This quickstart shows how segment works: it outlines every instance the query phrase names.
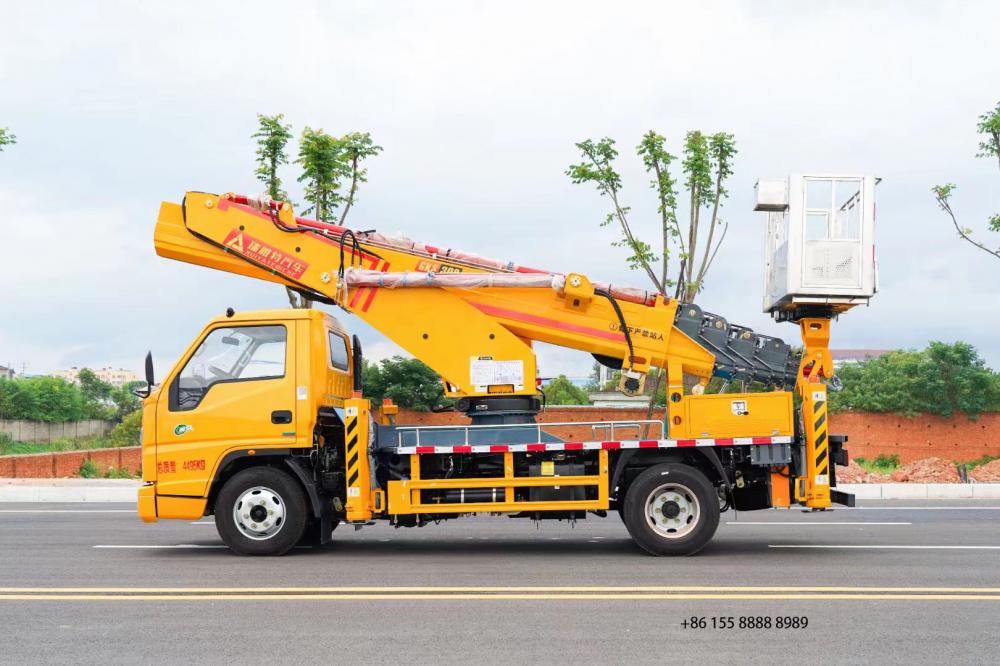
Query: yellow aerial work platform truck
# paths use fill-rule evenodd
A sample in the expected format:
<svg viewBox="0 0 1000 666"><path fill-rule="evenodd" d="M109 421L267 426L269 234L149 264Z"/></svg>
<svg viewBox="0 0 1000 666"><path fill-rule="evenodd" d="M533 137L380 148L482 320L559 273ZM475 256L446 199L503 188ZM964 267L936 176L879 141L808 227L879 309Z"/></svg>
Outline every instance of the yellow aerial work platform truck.
<svg viewBox="0 0 1000 666"><path fill-rule="evenodd" d="M824 258L818 249L805 267L806 281L792 285L787 253L794 242L813 252L818 221L803 234L807 208L795 198L813 182L794 177L758 186L758 209L768 211L769 259L786 271L768 268L766 309L801 326L803 351L687 304L636 289L592 281L584 274L543 271L368 231L362 232L294 216L290 204L262 197L188 192L180 204L162 203L153 239L160 256L283 284L313 301L334 305L358 316L434 369L469 425L425 427L396 423L397 406L372 404L363 396L361 344L335 318L314 308L225 313L209 322L157 385L148 355L142 419L142 484L137 510L144 521L214 517L222 541L239 554L278 555L304 541L326 543L339 523L416 526L478 512L515 517L576 520L617 511L636 543L651 554L695 554L713 537L722 511L801 506L820 510L854 498L835 489L835 463L847 464L843 439L828 435L826 391L834 372L827 347L831 318L866 299L862 284L851 293L809 285ZM542 406L532 345L536 341L578 349L621 371L620 391L639 395L651 367L666 370L666 420L554 424L535 421ZM861 270L875 215L871 177L827 177L829 188L857 187L858 239L834 239L834 251L848 245ZM766 391L708 394L703 391L714 375ZM840 195L834 194L826 208L828 236L840 233ZM825 257L833 271L842 256Z"/></svg>

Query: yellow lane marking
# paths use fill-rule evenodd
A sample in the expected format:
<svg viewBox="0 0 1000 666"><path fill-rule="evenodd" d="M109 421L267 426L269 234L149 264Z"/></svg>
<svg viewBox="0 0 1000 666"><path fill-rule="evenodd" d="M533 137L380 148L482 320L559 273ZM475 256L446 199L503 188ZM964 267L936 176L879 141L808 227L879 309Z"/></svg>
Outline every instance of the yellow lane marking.
<svg viewBox="0 0 1000 666"><path fill-rule="evenodd" d="M831 544L769 544L768 548L783 549L875 549L898 550L1000 550L1000 545L887 545L843 544L839 545Z"/></svg>
<svg viewBox="0 0 1000 666"><path fill-rule="evenodd" d="M761 593L765 592L784 593L906 593L1000 594L1000 587L896 587L874 586L718 586L685 585L681 586L353 586L315 587L0 587L0 593L9 594L43 593L48 594L121 594L125 593L144 594L163 594L174 593L198 595L217 594L257 594L272 593L295 594L369 594L436 593L440 594L461 593L491 594L498 593L581 593L620 594L677 593Z"/></svg>
<svg viewBox="0 0 1000 666"><path fill-rule="evenodd" d="M826 600L831 599L854 600L927 601L1000 601L1000 595L978 594L794 594L631 594L508 594L283 594L267 595L257 594L217 595L195 594L169 595L146 594L140 595L114 595L102 594L72 595L50 594L43 595L21 594L0 594L0 601L22 601L35 600L58 601L217 601L221 600L290 601L322 600L365 601L392 601L403 600L454 601L493 600L620 601L729 600Z"/></svg>

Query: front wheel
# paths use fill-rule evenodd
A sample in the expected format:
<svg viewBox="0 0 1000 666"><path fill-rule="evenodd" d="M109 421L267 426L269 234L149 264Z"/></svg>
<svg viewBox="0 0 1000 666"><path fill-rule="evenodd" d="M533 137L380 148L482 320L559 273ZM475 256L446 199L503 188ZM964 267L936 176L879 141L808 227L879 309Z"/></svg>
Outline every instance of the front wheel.
<svg viewBox="0 0 1000 666"><path fill-rule="evenodd" d="M719 500L713 485L701 471L688 465L672 463L655 465L641 473L629 486L622 509L622 517L632 538L641 548L654 555L690 555L699 551L710 541L718 526L720 514Z"/></svg>
<svg viewBox="0 0 1000 666"><path fill-rule="evenodd" d="M285 472L269 467L254 467L240 472L227 481L220 492L215 505L215 521L218 532L224 543L235 553L243 555L282 555L299 543L305 530L307 521L306 498L299 483Z"/></svg>

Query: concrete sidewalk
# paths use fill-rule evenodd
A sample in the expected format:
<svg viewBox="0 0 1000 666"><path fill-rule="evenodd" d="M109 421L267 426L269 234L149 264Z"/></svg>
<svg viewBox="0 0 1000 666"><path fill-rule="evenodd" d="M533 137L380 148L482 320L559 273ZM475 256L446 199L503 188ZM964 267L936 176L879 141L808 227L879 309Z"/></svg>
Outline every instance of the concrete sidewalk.
<svg viewBox="0 0 1000 666"><path fill-rule="evenodd" d="M852 493L859 499L1000 499L1000 484L994 483L949 484L919 483L888 483L886 484L844 484L837 488L843 491Z"/></svg>
<svg viewBox="0 0 1000 666"><path fill-rule="evenodd" d="M0 502L137 502L137 490L141 484L140 480L126 479L95 479L68 478L64 479L0 479Z"/></svg>
<svg viewBox="0 0 1000 666"><path fill-rule="evenodd" d="M135 502L140 481L127 479L90 479L68 478L64 479L0 479L0 502ZM839 489L853 494L859 499L1000 499L1000 484L933 484L898 483L894 484L843 484Z"/></svg>

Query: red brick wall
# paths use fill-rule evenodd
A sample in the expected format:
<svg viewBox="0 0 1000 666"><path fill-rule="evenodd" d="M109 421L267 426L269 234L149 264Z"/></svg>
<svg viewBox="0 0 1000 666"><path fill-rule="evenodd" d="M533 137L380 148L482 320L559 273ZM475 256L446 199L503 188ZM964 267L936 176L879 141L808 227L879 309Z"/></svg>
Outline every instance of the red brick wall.
<svg viewBox="0 0 1000 666"><path fill-rule="evenodd" d="M988 455L1000 456L1000 413L983 414L974 422L961 415L948 418L926 415L910 418L889 414L859 413L839 413L831 416L831 433L849 435L848 448L852 457L873 458L880 454L898 455L903 463L929 457L938 457L958 461L965 461ZM41 478L76 476L80 466L87 457L93 460L102 474L110 467L126 468L135 473L140 467L141 447L125 448L0 457L0 477ZM621 420L640 420L645 418L645 409L614 409L590 407L554 407L542 412L539 419L542 423ZM463 415L453 412L431 413L401 410L396 422L409 425L456 425L470 422ZM553 434L570 439L581 440L594 439L590 426L553 429ZM616 433L621 438L633 436L628 432ZM658 409L652 418L662 418L662 411Z"/></svg>
<svg viewBox="0 0 1000 666"><path fill-rule="evenodd" d="M868 413L838 413L831 416L831 433L848 435L849 439L847 447L852 457L873 458L880 454L898 455L903 464L931 456L958 461L965 461L988 455L1000 455L1000 413L982 414L975 422L962 415L946 418L930 415L923 415L911 418L890 414ZM589 407L552 407L541 413L539 418L540 422L562 422L645 419L645 409L613 409ZM463 415L452 412L434 414L401 410L397 420L399 424L422 425L444 425L469 423ZM590 439L590 428L554 430L557 435L575 439ZM657 410L652 418L662 418L662 410Z"/></svg>
<svg viewBox="0 0 1000 666"><path fill-rule="evenodd" d="M852 457L874 458L880 454L898 455L903 464L931 456L956 461L967 461L987 455L1000 456L1000 413L981 414L974 422L962 414L946 418L930 415L923 415L911 418L890 414L860 413L839 413L831 416L831 432L850 436L847 447Z"/></svg>
<svg viewBox="0 0 1000 666"><path fill-rule="evenodd" d="M124 448L101 449L26 455L0 456L0 478L53 478L78 476L80 467L86 459L92 460L102 475L112 467L117 469L126 468L135 473L139 470L141 455L141 447L122 447Z"/></svg>

